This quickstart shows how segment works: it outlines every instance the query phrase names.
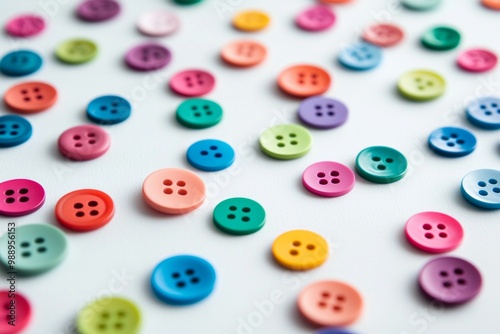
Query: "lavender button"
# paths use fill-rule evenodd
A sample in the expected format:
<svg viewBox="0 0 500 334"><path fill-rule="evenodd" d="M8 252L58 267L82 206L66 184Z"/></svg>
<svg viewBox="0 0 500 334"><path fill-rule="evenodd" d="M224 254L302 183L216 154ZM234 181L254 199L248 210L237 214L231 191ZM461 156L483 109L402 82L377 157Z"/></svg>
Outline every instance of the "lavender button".
<svg viewBox="0 0 500 334"><path fill-rule="evenodd" d="M171 60L172 56L170 51L165 47L161 45L154 43L147 43L135 47L130 50L126 55L125 60L128 66L136 70L140 71L144 71L155 70L165 67Z"/></svg>
<svg viewBox="0 0 500 334"><path fill-rule="evenodd" d="M299 107L298 115L302 122L310 126L323 129L328 129L337 127L346 122L348 115L348 109L343 103L337 100L319 96L315 96L304 100Z"/></svg>
<svg viewBox="0 0 500 334"><path fill-rule="evenodd" d="M119 14L120 10L120 4L113 0L86 0L78 6L77 13L78 17L85 21L94 22L99 22L108 20L114 17Z"/></svg>

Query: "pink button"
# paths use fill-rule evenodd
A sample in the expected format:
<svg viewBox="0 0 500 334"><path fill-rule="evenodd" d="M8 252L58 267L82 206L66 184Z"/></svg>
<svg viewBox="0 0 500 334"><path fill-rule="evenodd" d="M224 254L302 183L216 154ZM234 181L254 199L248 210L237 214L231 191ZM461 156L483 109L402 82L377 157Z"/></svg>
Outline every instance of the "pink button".
<svg viewBox="0 0 500 334"><path fill-rule="evenodd" d="M355 174L350 168L340 163L329 161L322 161L324 162L319 162L307 167L302 176L302 182L305 188L314 194L325 197L336 197L344 195L348 193L353 189L355 182Z"/></svg>
<svg viewBox="0 0 500 334"><path fill-rule="evenodd" d="M321 31L330 28L334 24L336 19L335 15L328 7L319 5L307 9L298 15L296 19L296 24L301 28L308 31Z"/></svg>
<svg viewBox="0 0 500 334"><path fill-rule="evenodd" d="M45 22L43 18L39 16L35 15L22 15L12 19L7 23L6 28L7 33L12 36L17 37L30 37L38 34L44 30L45 26Z"/></svg>
<svg viewBox="0 0 500 334"><path fill-rule="evenodd" d="M192 70L186 70L178 73L173 76L170 81L170 88L175 92L180 95L185 96L201 96L211 92L215 85L215 79L213 75L203 70L198 70L194 69Z"/></svg>
<svg viewBox="0 0 500 334"><path fill-rule="evenodd" d="M106 153L110 146L111 141L109 135L100 127L92 125L83 125L71 128L62 133L58 141L58 147L61 154L71 160L82 161L94 159L99 157Z"/></svg>
<svg viewBox="0 0 500 334"><path fill-rule="evenodd" d="M141 15L137 23L138 30L143 34L148 36L159 37L168 35L174 32L179 28L180 22L177 16L170 12L162 10L158 10L156 11L148 12Z"/></svg>
<svg viewBox="0 0 500 334"><path fill-rule="evenodd" d="M0 292L0 333L5 334L14 334L22 332L30 322L32 312L30 304L26 297L25 297L19 292L12 293L6 289L2 289ZM9 322L15 323L15 326L11 325Z"/></svg>
<svg viewBox="0 0 500 334"><path fill-rule="evenodd" d="M483 49L472 49L464 52L459 55L457 63L463 69L467 71L474 72L484 72L493 69L496 65L498 61L497 56L493 52Z"/></svg>
<svg viewBox="0 0 500 334"><path fill-rule="evenodd" d="M21 216L29 214L36 211L44 204L45 198L45 192L43 187L37 182L27 179L13 179L0 183L0 214L7 216Z"/></svg>
<svg viewBox="0 0 500 334"><path fill-rule="evenodd" d="M411 217L406 223L405 232L407 240L414 246L424 251L431 253L442 253L450 251L458 247L461 243L464 233L460 223L452 217L442 213L436 212L422 212Z"/></svg>

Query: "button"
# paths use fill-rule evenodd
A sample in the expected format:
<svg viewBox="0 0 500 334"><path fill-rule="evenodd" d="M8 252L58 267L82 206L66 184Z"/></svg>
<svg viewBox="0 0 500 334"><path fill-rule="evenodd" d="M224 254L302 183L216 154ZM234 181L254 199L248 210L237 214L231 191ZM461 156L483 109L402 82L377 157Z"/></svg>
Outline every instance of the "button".
<svg viewBox="0 0 500 334"><path fill-rule="evenodd" d="M321 162L315 163L305 169L302 175L302 183L307 190L314 194L325 197L336 197L344 195L348 193L353 189L355 182L355 176L353 171L348 167L340 163L329 161L325 161Z"/></svg>
<svg viewBox="0 0 500 334"><path fill-rule="evenodd" d="M369 181L377 183L390 183L395 182L403 178L407 171L408 164L406 159L403 154L393 148L381 146L372 146L361 151L356 158L356 170L359 175Z"/></svg>
<svg viewBox="0 0 500 334"><path fill-rule="evenodd" d="M24 114L29 114L44 111L54 105L58 98L57 90L51 84L40 82L25 82L12 86L4 95L4 102L11 110Z"/></svg>
<svg viewBox="0 0 500 334"><path fill-rule="evenodd" d="M63 62L70 64L78 64L87 62L93 59L97 54L98 49L97 45L93 42L89 40L83 39L72 39L64 42L59 45L56 50L56 54L57 58Z"/></svg>
<svg viewBox="0 0 500 334"><path fill-rule="evenodd" d="M320 235L310 231L304 230L293 230L282 234L276 238L272 246L272 252L275 259L279 264L286 268L293 270L307 270L315 268L321 265L327 260L329 251L328 245L325 239Z"/></svg>
<svg viewBox="0 0 500 334"><path fill-rule="evenodd" d="M1 59L0 64L0 70L3 74L14 77L28 75L33 73L40 69L42 65L42 58L36 53L32 51L26 50L21 50L17 51L14 51L7 54Z"/></svg>
<svg viewBox="0 0 500 334"><path fill-rule="evenodd" d="M113 0L84 0L79 6L77 10L77 14L80 19L91 22L100 22L105 21L111 19L119 14L120 10L120 4Z"/></svg>
<svg viewBox="0 0 500 334"><path fill-rule="evenodd" d="M238 14L234 17L233 22L233 26L237 29L243 31L249 32L253 32L261 30L267 27L270 22L270 18L265 12L252 10L250 11L245 11Z"/></svg>
<svg viewBox="0 0 500 334"><path fill-rule="evenodd" d="M55 210L57 220L66 228L77 231L88 231L97 229L107 224L112 219L115 210L113 201L107 194L101 191L92 189L84 189L71 192L65 195L57 202Z"/></svg>
<svg viewBox="0 0 500 334"><path fill-rule="evenodd" d="M83 308L78 315L76 321L76 326L79 334L94 334L98 333L107 334L139 334L142 319L140 311L136 304L129 300L117 297L105 297L95 301Z"/></svg>
<svg viewBox="0 0 500 334"><path fill-rule="evenodd" d="M293 124L289 124L285 125L278 125L264 131L261 135L259 141L261 150L269 156L276 159L285 160L295 159L303 156L308 153L312 145L312 138L310 132L305 128L301 126Z"/></svg>
<svg viewBox="0 0 500 334"><path fill-rule="evenodd" d="M338 4L342 4L351 2L353 0L320 0L321 3Z"/></svg>
<svg viewBox="0 0 500 334"><path fill-rule="evenodd" d="M337 127L345 123L348 117L348 109L343 103L337 100L330 98L318 96L314 96L306 99L301 102L298 113L300 120L306 124L313 127L323 129L328 129Z"/></svg>
<svg viewBox="0 0 500 334"><path fill-rule="evenodd" d="M221 140L208 139L199 141L193 144L188 148L186 156L189 163L196 168L203 171L219 171L227 168L233 164L235 157L235 153L231 146Z"/></svg>
<svg viewBox="0 0 500 334"><path fill-rule="evenodd" d="M474 151L477 142L475 136L467 130L454 127L442 127L431 133L428 139L428 143L431 150L440 155L447 157L460 157L468 155Z"/></svg>
<svg viewBox="0 0 500 334"><path fill-rule="evenodd" d="M45 189L38 183L28 179L12 179L1 183L0 184L0 215L9 216L23 216L37 211L45 203Z"/></svg>
<svg viewBox="0 0 500 334"><path fill-rule="evenodd" d="M234 235L245 235L254 233L260 230L264 226L266 215L264 208L257 202L251 199L250 198L229 198L219 203L215 208L213 212L213 222L217 228L226 233Z"/></svg>
<svg viewBox="0 0 500 334"><path fill-rule="evenodd" d="M420 101L424 101L434 99L440 96L444 93L446 86L446 82L444 78L435 72L424 70L415 70L406 73L398 80L398 89L401 95L411 100Z"/></svg>
<svg viewBox="0 0 500 334"><path fill-rule="evenodd" d="M178 122L187 127L197 129L207 128L218 124L221 120L223 115L223 111L220 105L210 100L193 98L195 99L189 99L180 104L176 112L176 117Z"/></svg>
<svg viewBox="0 0 500 334"><path fill-rule="evenodd" d="M66 256L67 250L67 240L65 235L60 229L48 224L31 224L17 227L16 232L16 259L15 268L18 273L25 275L33 275L40 274L49 270L60 264ZM5 267L8 267L8 243L9 239L6 232L0 239L0 260Z"/></svg>
<svg viewBox="0 0 500 334"><path fill-rule="evenodd" d="M267 55L267 51L266 47L262 44L258 42L249 40L240 40L229 43L223 49L221 53L221 58L227 63L234 66L241 67L249 67L254 66L260 63L265 59Z"/></svg>
<svg viewBox="0 0 500 334"><path fill-rule="evenodd" d="M0 333L7 334L12 334L21 333L27 326L31 320L32 312L31 306L27 298L22 294L17 291L13 294L8 289L0 289L0 296ZM14 320L15 327L8 323Z"/></svg>
<svg viewBox="0 0 500 334"><path fill-rule="evenodd" d="M332 10L325 6L320 5L311 7L300 13L296 18L296 22L297 26L304 30L309 31L322 31L332 27L336 20L336 17Z"/></svg>
<svg viewBox="0 0 500 334"><path fill-rule="evenodd" d="M297 304L300 312L305 318L316 325L325 326L332 326L336 327L349 325L355 322L360 316L363 310L364 304L362 297L358 291L353 287L343 282L331 280L327 280L314 283L303 289L298 298Z"/></svg>
<svg viewBox="0 0 500 334"><path fill-rule="evenodd" d="M8 34L14 37L31 37L36 35L40 33L44 30L45 26L45 21L41 16L35 15L22 15L14 18L9 21L6 25L6 30Z"/></svg>
<svg viewBox="0 0 500 334"><path fill-rule="evenodd" d="M212 265L207 261L199 257L190 255L177 255L166 259L159 263L155 268L151 277L151 282L152 288L156 296L167 304L176 305L187 305L196 303L208 297L213 291L216 279L216 274Z"/></svg>
<svg viewBox="0 0 500 334"><path fill-rule="evenodd" d="M177 4L184 5L190 5L198 3L202 1L203 0L175 0L173 1L177 3Z"/></svg>
<svg viewBox="0 0 500 334"><path fill-rule="evenodd" d="M411 217L407 222L405 228L405 234L408 241L417 248L426 252L433 253L442 253L451 251L455 249L461 244L464 233L462 227L458 221L452 217L439 212L421 212Z"/></svg>
<svg viewBox="0 0 500 334"><path fill-rule="evenodd" d="M483 49L471 49L461 53L458 58L457 62L458 66L467 71L472 72L483 72L488 71L494 68L497 64L498 60L497 56L493 52Z"/></svg>
<svg viewBox="0 0 500 334"><path fill-rule="evenodd" d="M342 49L339 55L338 60L344 67L352 70L361 71L372 69L378 66L382 59L382 52L380 48L374 45L368 43L360 42L348 46Z"/></svg>
<svg viewBox="0 0 500 334"><path fill-rule="evenodd" d="M100 127L92 125L81 125L69 129L62 133L58 140L58 144L59 152L64 156L69 159L77 161L82 161L91 160L100 157L108 151L111 141L109 135Z"/></svg>
<svg viewBox="0 0 500 334"><path fill-rule="evenodd" d="M32 134L32 127L28 120L20 116L14 115L8 115L4 116L0 116L0 148L14 147L15 146L20 145L29 140Z"/></svg>
<svg viewBox="0 0 500 334"><path fill-rule="evenodd" d="M399 43L404 38L404 33L401 28L395 25L389 24L377 24L368 27L365 29L362 36L364 41L381 47L387 47L395 45Z"/></svg>
<svg viewBox="0 0 500 334"><path fill-rule="evenodd" d="M437 7L443 1L441 0L401 0L401 3L406 7L413 10L420 11L424 11L431 10Z"/></svg>
<svg viewBox="0 0 500 334"><path fill-rule="evenodd" d="M109 95L98 97L91 101L87 107L87 115L90 120L96 123L104 125L108 125L117 124L122 122L129 118L131 111L131 106L129 102L125 99L118 96Z"/></svg>
<svg viewBox="0 0 500 334"><path fill-rule="evenodd" d="M160 69L164 67L169 64L172 58L171 52L165 47L156 43L146 43L135 47L128 51L125 57L125 61L130 68L140 71L148 71Z"/></svg>
<svg viewBox="0 0 500 334"><path fill-rule="evenodd" d="M422 44L427 48L433 50L441 51L450 50L456 48L459 44L461 40L461 36L459 32L455 29L451 27L443 26L438 26L430 29L424 33L421 40Z"/></svg>
<svg viewBox="0 0 500 334"><path fill-rule="evenodd" d="M286 69L279 75L278 82L278 86L286 93L298 97L307 97L315 95L321 95L329 89L331 82L331 77L326 71L319 67L308 65L296 65L298 66L293 66Z"/></svg>
<svg viewBox="0 0 500 334"><path fill-rule="evenodd" d="M155 171L146 178L143 184L142 191L143 197L147 204L156 210L169 214L181 214L189 212L201 206L205 200L205 195L206 189L203 180L195 174L187 170L174 168L168 168Z"/></svg>
<svg viewBox="0 0 500 334"><path fill-rule="evenodd" d="M482 283L482 278L480 273L476 267L468 261L454 257L439 257L430 261L424 266L419 275L419 284L424 293L433 299L448 304L458 304L467 302L477 296L481 289Z"/></svg>
<svg viewBox="0 0 500 334"><path fill-rule="evenodd" d="M473 124L481 128L486 129L500 129L500 99L495 97L484 97L473 101L472 103L467 106L466 113L467 119Z"/></svg>
<svg viewBox="0 0 500 334"><path fill-rule="evenodd" d="M139 31L143 34L147 36L157 37L161 37L169 35L175 32L179 28L180 24L179 18L174 14L170 12L163 10L157 10L142 14L139 18L137 25Z"/></svg>
<svg viewBox="0 0 500 334"><path fill-rule="evenodd" d="M325 328L321 329L314 334L355 334L355 333L345 330L341 329L337 329L332 327L328 328Z"/></svg>
<svg viewBox="0 0 500 334"><path fill-rule="evenodd" d="M476 170L469 173L462 179L461 186L461 192L465 199L476 206L487 209L500 209L500 171L489 169L479 169L481 170Z"/></svg>
<svg viewBox="0 0 500 334"><path fill-rule="evenodd" d="M176 93L180 95L189 97L194 96L201 96L207 94L212 91L215 86L215 77L207 71L201 70L193 69L179 72L172 77L169 83L171 89Z"/></svg>
<svg viewBox="0 0 500 334"><path fill-rule="evenodd" d="M481 3L484 6L490 9L496 10L500 10L500 0L482 0Z"/></svg>

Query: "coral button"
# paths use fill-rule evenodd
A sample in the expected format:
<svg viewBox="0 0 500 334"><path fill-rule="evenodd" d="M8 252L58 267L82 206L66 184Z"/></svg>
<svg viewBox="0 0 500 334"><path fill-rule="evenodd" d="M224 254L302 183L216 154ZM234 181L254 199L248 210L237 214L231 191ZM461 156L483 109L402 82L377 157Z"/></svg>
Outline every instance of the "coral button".
<svg viewBox="0 0 500 334"><path fill-rule="evenodd" d="M41 82L24 82L11 87L4 95L4 101L7 106L13 110L20 113L27 114L43 111L54 105L57 100L57 90L52 85Z"/></svg>
<svg viewBox="0 0 500 334"><path fill-rule="evenodd" d="M240 40L229 43L225 46L222 51L221 56L224 61L231 65L241 67L249 67L254 66L260 63L265 59L267 54L267 50L265 46L259 42L248 40Z"/></svg>
<svg viewBox="0 0 500 334"><path fill-rule="evenodd" d="M148 12L141 15L137 23L138 30L143 34L148 36L159 37L170 35L178 29L180 25L180 21L176 15L170 12L162 10L158 10L156 11Z"/></svg>
<svg viewBox="0 0 500 334"><path fill-rule="evenodd" d="M500 10L500 0L482 0L481 3L484 6L491 9L496 10Z"/></svg>
<svg viewBox="0 0 500 334"><path fill-rule="evenodd" d="M363 34L363 40L369 43L382 47L387 47L392 46L398 44L402 40L404 36L404 32L397 26L390 24L376 24L378 25L373 25L366 28Z"/></svg>
<svg viewBox="0 0 500 334"><path fill-rule="evenodd" d="M286 268L293 270L307 270L315 268L324 263L328 257L329 253L328 245L325 239L320 235L310 231L304 230L292 230L281 235L275 240L272 246L272 252L274 257L277 262Z"/></svg>
<svg viewBox="0 0 500 334"><path fill-rule="evenodd" d="M13 179L0 183L0 215L11 216L21 216L29 214L38 210L45 203L45 192L43 187L37 182L27 179Z"/></svg>
<svg viewBox="0 0 500 334"><path fill-rule="evenodd" d="M0 333L5 334L12 334L21 333L27 326L31 320L32 310L31 306L27 298L22 294L17 291L13 293L5 288L0 291ZM9 324L14 322L15 326Z"/></svg>
<svg viewBox="0 0 500 334"><path fill-rule="evenodd" d="M17 37L29 37L34 36L38 34L43 31L45 27L45 23L44 19L40 16L34 15L22 15L12 19L7 23L6 28L7 33L12 36Z"/></svg>
<svg viewBox="0 0 500 334"><path fill-rule="evenodd" d="M304 30L311 31L321 31L325 30L329 28L334 24L336 19L335 15L332 10L325 6L320 5L309 8L304 11L297 16L296 21L297 26Z"/></svg>
<svg viewBox="0 0 500 334"><path fill-rule="evenodd" d="M470 72L483 72L488 71L494 68L497 64L498 60L497 56L493 52L483 49L471 49L473 50L468 50L460 54L456 63L463 69Z"/></svg>
<svg viewBox="0 0 500 334"><path fill-rule="evenodd" d="M215 79L213 75L206 71L202 70L195 70L186 70L178 73L174 75L171 79L169 83L171 89L176 93L180 95L189 97L200 96L207 94L212 91L215 86Z"/></svg>
<svg viewBox="0 0 500 334"><path fill-rule="evenodd" d="M322 161L324 162L319 162L307 167L302 176L302 182L305 188L316 195L327 197L336 197L344 195L348 193L353 189L355 182L355 174L350 168L340 163L328 161Z"/></svg>
<svg viewBox="0 0 500 334"><path fill-rule="evenodd" d="M242 31L251 32L258 31L264 29L268 25L270 21L270 17L265 13L261 11L246 11L238 14L234 17L233 22L233 26L238 29Z"/></svg>
<svg viewBox="0 0 500 334"><path fill-rule="evenodd" d="M135 47L128 51L125 57L125 61L130 68L140 71L147 71L156 70L164 67L169 64L172 58L172 55L169 49L159 44L155 43L146 43Z"/></svg>
<svg viewBox="0 0 500 334"><path fill-rule="evenodd" d="M285 92L291 95L299 97L308 97L314 95L320 95L327 91L331 83L331 77L324 69L310 65L298 65L286 69L279 75L278 82L278 86Z"/></svg>
<svg viewBox="0 0 500 334"><path fill-rule="evenodd" d="M85 21L94 22L100 22L105 21L111 19L119 14L121 8L119 3L113 0L86 0L81 3L77 10L78 17Z"/></svg>
<svg viewBox="0 0 500 334"><path fill-rule="evenodd" d="M61 154L69 159L79 161L84 161L98 158L108 151L111 141L109 135L100 127L92 125L84 125L71 128L62 133L58 141L58 147Z"/></svg>

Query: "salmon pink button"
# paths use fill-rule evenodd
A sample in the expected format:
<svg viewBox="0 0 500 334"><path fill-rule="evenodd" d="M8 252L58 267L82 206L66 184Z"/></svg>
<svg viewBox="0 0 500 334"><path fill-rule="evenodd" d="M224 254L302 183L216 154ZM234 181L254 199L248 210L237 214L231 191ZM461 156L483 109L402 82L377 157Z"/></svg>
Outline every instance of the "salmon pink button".
<svg viewBox="0 0 500 334"><path fill-rule="evenodd" d="M260 63L266 58L267 52L266 47L260 43L255 41L247 40L239 40L230 43L224 47L221 53L222 59L227 63L234 66L245 67L255 66Z"/></svg>
<svg viewBox="0 0 500 334"><path fill-rule="evenodd" d="M194 96L201 96L207 94L212 91L215 85L215 79L213 75L206 71L202 70L193 69L183 71L176 74L172 77L169 83L171 89L176 93L183 96L193 97Z"/></svg>
<svg viewBox="0 0 500 334"><path fill-rule="evenodd" d="M493 69L496 65L498 61L497 56L493 52L483 49L472 49L464 52L459 55L457 63L463 69L470 72L484 72Z"/></svg>
<svg viewBox="0 0 500 334"><path fill-rule="evenodd" d="M43 187L37 182L27 179L13 179L0 183L0 215L11 216L21 216L29 214L36 211L44 204L45 198L45 192Z"/></svg>
<svg viewBox="0 0 500 334"><path fill-rule="evenodd" d="M31 306L27 298L22 294L16 291L15 294L5 288L0 291L0 333L5 334L14 334L22 332L30 322L32 312L31 310ZM10 322L16 323L14 327Z"/></svg>
<svg viewBox="0 0 500 334"><path fill-rule="evenodd" d="M323 69L319 67L310 65L296 65L298 66L293 66L286 69L279 75L278 81L278 85L284 92L297 97L308 97L314 95L321 95L330 88L331 79L330 75Z"/></svg>
<svg viewBox="0 0 500 334"><path fill-rule="evenodd" d="M108 151L111 141L109 135L100 127L92 125L84 125L71 128L67 130L59 137L58 146L60 153L67 158L72 160L81 161L89 160L97 158L101 156Z"/></svg>
<svg viewBox="0 0 500 334"><path fill-rule="evenodd" d="M403 31L398 27L394 25L390 24L376 24L378 25L373 25L366 28L363 34L363 39L367 42L381 47L385 47L392 46L398 43L403 39L404 35Z"/></svg>
<svg viewBox="0 0 500 334"><path fill-rule="evenodd" d="M57 90L52 85L41 82L24 82L13 86L4 94L4 102L8 107L17 112L24 114L29 114L43 111L51 107L57 101Z"/></svg>
<svg viewBox="0 0 500 334"><path fill-rule="evenodd" d="M336 18L334 13L328 7L319 5L307 9L298 15L296 19L296 23L299 28L309 31L320 31L325 30L331 27L335 22Z"/></svg>
<svg viewBox="0 0 500 334"><path fill-rule="evenodd" d="M17 37L30 37L38 34L44 30L45 26L45 22L43 18L39 16L35 15L22 15L12 19L7 23L6 28L7 33L12 36Z"/></svg>
<svg viewBox="0 0 500 334"><path fill-rule="evenodd" d="M305 188L314 194L326 197L336 197L344 195L348 193L353 189L355 182L355 174L350 168L340 163L329 161L322 161L324 162L319 162L307 167L302 176L302 182Z"/></svg>

